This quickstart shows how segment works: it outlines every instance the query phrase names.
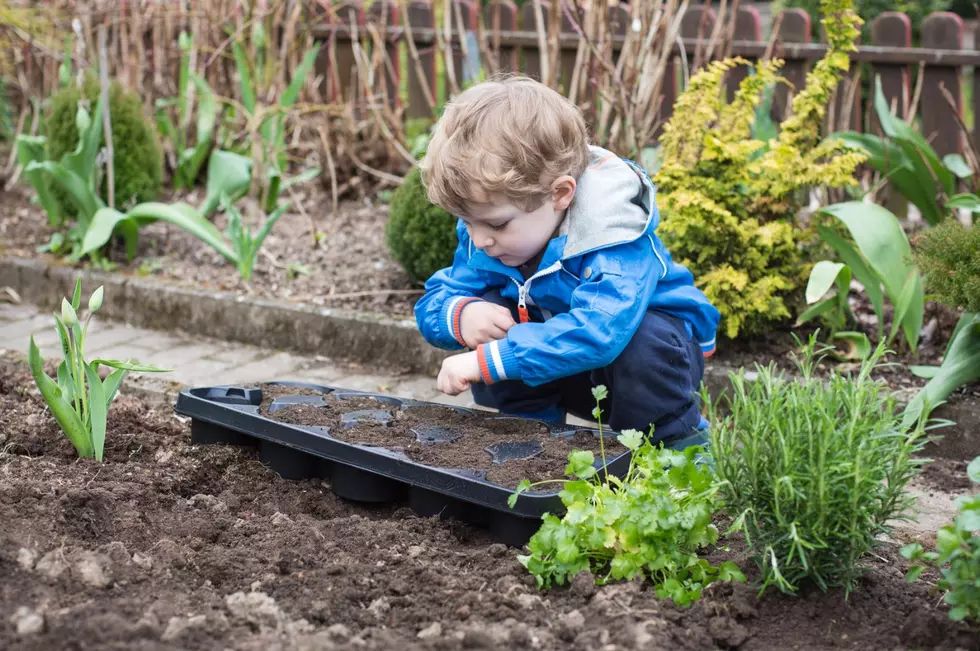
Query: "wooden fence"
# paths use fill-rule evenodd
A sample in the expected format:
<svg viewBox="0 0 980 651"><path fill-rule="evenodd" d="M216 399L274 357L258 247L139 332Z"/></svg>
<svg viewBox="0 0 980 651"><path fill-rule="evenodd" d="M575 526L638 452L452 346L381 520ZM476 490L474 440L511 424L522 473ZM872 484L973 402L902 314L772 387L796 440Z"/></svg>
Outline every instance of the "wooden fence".
<svg viewBox="0 0 980 651"><path fill-rule="evenodd" d="M317 66L319 85L307 87L303 96L310 102L363 104L377 101L379 88L397 117L433 117L451 85L444 80L451 70L461 81L487 62L479 54L491 48L499 68L539 76L542 59L535 2L527 0L519 10L511 0L490 0L480 16L480 3L470 0L264 0L274 21L280 19L281 38L297 47L283 58L279 76L286 80L302 56L302 49L315 38L323 44ZM921 47L913 49L911 23L905 14L885 13L871 25L871 41L854 54L854 78L839 90L829 128L875 129L868 81L880 74L886 96L902 116L917 114L922 131L942 154L963 149L959 119L968 125L980 150L980 77L973 69L980 66L980 51L964 49L965 24L956 14L938 13L926 18L921 29ZM202 50L196 66L220 94L239 99L229 44L233 33L244 33L247 23L243 4L235 0L196 0L189 4L164 0L48 0L40 6L60 7L60 22L79 16L88 54L93 52L92 26L104 21L110 29L110 73L139 92L151 111L156 98L174 96L179 56L176 45L179 30L192 31ZM810 66L825 53L825 45L811 41L810 17L800 10L788 10L775 17L771 35L766 36L757 9L743 1L714 56L724 53L755 60L770 54L785 59L784 76L799 88ZM653 102L663 120L669 117L675 98L703 51L716 19L713 11L697 5L685 12L672 68L662 89L663 102ZM46 46L15 38L10 41L17 61L18 96L25 107L27 98L44 98L57 88L61 35ZM560 25L556 72L551 76L559 90L568 84L580 39L565 1L560 21L551 15L554 0L540 0L544 25ZM608 23L614 49L632 27L629 5L612 5ZM365 67L363 58L372 53L371 42L384 42L388 61ZM774 118L784 116L789 97L782 87L774 102ZM436 8L454 13L450 26L436 24ZM437 42L452 48L451 65L439 60ZM729 88L736 86L748 71L737 68L728 80ZM56 27L56 34L71 32L72 26L63 22ZM949 104L942 90L947 90L955 108ZM357 75L375 77L366 84ZM415 48L406 47L409 33Z"/></svg>
<svg viewBox="0 0 980 651"><path fill-rule="evenodd" d="M959 16L945 12L928 15L921 27L921 47L913 48L911 22L905 14L893 12L880 15L871 26L872 41L853 54L853 78L839 89L831 128L874 129L873 94L860 84L880 75L885 96L902 117L916 112L923 132L942 155L963 149L959 119L971 124L974 143L980 144L980 121L972 118L980 112L980 76L972 73L980 61L980 51L964 49L965 24ZM405 4L376 0L367 11L357 1L340 4L332 21L325 21L312 28L316 38L334 42L332 48L322 54L319 71L328 84L327 95L333 101L350 98L353 61L351 33L363 39L370 25L386 34L388 55L394 63L386 69L389 102L410 117L423 117L433 114L418 76L425 74L430 90L445 85L437 76L435 45L438 27L431 3L417 0ZM479 4L470 0L452 0L459 7L462 29L447 30L446 39L453 48L453 67L457 76L467 68L463 55L468 40L470 55L480 35L498 46L500 69L539 76L541 58L534 3L527 1L521 11L509 0L492 2L484 8L483 24L478 31ZM732 42L723 47L731 55L757 61L768 53L785 60L783 75L799 89L811 65L825 54L826 46L811 41L811 17L801 10L788 10L775 17L770 40L763 40L763 25L756 7L742 6L735 17ZM668 119L676 96L694 60L714 27L714 11L696 6L685 13L673 74L663 90L662 117ZM580 37L566 14L561 20L559 89L573 66ZM630 27L629 6L623 4L610 8L615 44ZM788 100L786 89L781 89L774 103L774 117L784 116ZM416 66L402 44L410 31L422 65ZM737 68L727 81L730 89L736 86L749 71ZM552 2L541 0L545 25L549 24ZM398 92L407 73L407 93ZM972 106L966 106L963 96L972 95ZM956 110L943 95L946 88Z"/></svg>

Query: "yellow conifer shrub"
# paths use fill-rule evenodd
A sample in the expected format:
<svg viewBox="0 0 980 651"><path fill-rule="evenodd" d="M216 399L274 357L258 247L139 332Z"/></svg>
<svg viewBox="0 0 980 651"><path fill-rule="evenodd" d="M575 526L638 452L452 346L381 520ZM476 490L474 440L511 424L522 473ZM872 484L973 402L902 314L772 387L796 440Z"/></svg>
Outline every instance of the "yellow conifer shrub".
<svg viewBox="0 0 980 651"><path fill-rule="evenodd" d="M738 57L712 63L691 78L688 88L679 98L661 139L663 164L655 178L663 220L658 232L676 260L690 268L697 284L722 314L721 333L728 337L757 334L791 317L791 309L799 298L809 272L801 246L808 233L796 224L796 215L808 199L808 189L818 186L841 188L854 184L854 169L865 158L838 141L822 139L821 131L827 108L843 75L847 72L862 21L853 10L853 0L821 0L829 46L828 51L807 76L805 88L794 97L790 116L783 122L778 137L767 142L752 139L753 120L767 86L787 81L778 75L783 60L762 61L741 84L732 102L725 102L725 73L748 62Z"/></svg>

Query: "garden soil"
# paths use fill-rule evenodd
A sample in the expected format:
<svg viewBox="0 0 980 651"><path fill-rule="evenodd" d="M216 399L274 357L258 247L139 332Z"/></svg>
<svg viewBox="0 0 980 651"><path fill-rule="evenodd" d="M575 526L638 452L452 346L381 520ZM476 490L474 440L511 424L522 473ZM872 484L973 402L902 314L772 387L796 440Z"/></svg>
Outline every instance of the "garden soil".
<svg viewBox="0 0 980 651"><path fill-rule="evenodd" d="M413 461L434 467L483 471L489 481L514 489L524 478L534 482L564 478L569 453L575 450L588 450L599 460L602 453L598 438L589 432L577 432L566 437L554 437L545 424L535 421L474 413L443 406L410 407L400 410L378 398L368 397L337 398L330 393L319 405L300 404L287 406L270 412L271 397L298 393L290 388L271 385L275 392L267 396L270 385L264 385L261 413L270 418L294 424L327 428L332 436L350 443L377 446L404 453ZM345 428L343 415L363 410L369 414L380 412L385 422L367 420ZM530 448L500 459L499 445L532 443ZM621 455L626 448L610 437L605 443L607 459ZM323 395L306 390L302 394Z"/></svg>
<svg viewBox="0 0 980 651"><path fill-rule="evenodd" d="M105 464L78 460L46 411L27 372L0 374L0 646L4 650L153 650L519 649L612 651L638 649L708 650L713 649L980 649L978 632L948 622L937 597L924 582L909 586L902 578L906 566L894 547L884 546L869 560L869 571L846 603L841 592L807 592L792 598L769 594L759 600L752 585L715 585L691 608L683 611L656 599L648 585L635 582L598 587L584 574L569 587L540 592L516 559L517 550L490 542L480 530L449 521L419 518L399 505L369 508L339 500L322 481L286 481L258 464L254 451L222 446L191 447L188 425L168 410L154 412L132 397L120 396L110 412ZM710 561L734 560L756 577L737 539L711 552Z"/></svg>

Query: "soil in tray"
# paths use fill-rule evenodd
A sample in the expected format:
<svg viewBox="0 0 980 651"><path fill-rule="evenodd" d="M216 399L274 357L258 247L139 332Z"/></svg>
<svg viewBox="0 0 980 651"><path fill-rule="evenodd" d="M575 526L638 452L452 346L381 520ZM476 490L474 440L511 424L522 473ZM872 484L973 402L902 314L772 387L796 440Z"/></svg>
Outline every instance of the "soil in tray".
<svg viewBox="0 0 980 651"><path fill-rule="evenodd" d="M326 427L332 436L350 443L375 446L403 452L412 460L432 467L485 470L488 481L514 489L523 478L533 482L563 478L569 452L575 450L589 450L600 459L599 439L589 432L577 432L572 436L553 437L548 427L536 421L473 414L442 406L428 406L399 409L374 397L352 397L339 399L331 394L325 397L326 406L293 405L271 412L263 408L263 416L299 425ZM366 412L364 421L348 428L342 421L344 414ZM611 457L622 453L625 449L612 438L606 440L606 456ZM370 418L376 410L383 419L390 413L390 420L380 422ZM508 446L529 443L516 449Z"/></svg>
<svg viewBox="0 0 980 651"><path fill-rule="evenodd" d="M980 650L977 631L947 621L945 609L929 585L937 576L926 573L924 583L905 584L907 564L890 544L868 559L869 571L845 603L842 591L805 590L794 598L770 592L757 600L757 586L718 584L690 609L677 609L641 581L596 587L588 575L579 575L570 587L538 592L532 576L515 560L519 551L491 542L481 530L438 518L418 518L405 508L357 506L339 499L320 480L288 481L258 463L254 449L190 445L189 425L175 418L170 406L155 409L123 392L109 412L105 463L79 460L45 408L27 371L0 373L0 650L21 651L76 649L146 651L167 649L256 651L265 649L450 651L502 649L552 651L671 649L682 651L805 649L809 651L922 649L936 651ZM708 557L714 563L734 559L752 580L759 576L737 540L728 539Z"/></svg>

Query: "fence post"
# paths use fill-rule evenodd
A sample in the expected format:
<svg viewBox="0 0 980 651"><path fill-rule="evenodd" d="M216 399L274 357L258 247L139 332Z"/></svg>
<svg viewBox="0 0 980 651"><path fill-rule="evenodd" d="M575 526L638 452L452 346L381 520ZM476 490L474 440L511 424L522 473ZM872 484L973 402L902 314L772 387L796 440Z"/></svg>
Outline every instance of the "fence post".
<svg viewBox="0 0 980 651"><path fill-rule="evenodd" d="M517 31L517 11L516 6L512 0L495 0L487 5L484 11L484 23L489 51L494 52L494 40L496 31ZM516 47L500 44L497 65L497 69L491 72L519 72L518 51Z"/></svg>
<svg viewBox="0 0 980 651"><path fill-rule="evenodd" d="M804 59L790 59L785 61L781 74L793 85L789 88L783 84L778 85L774 94L773 103L771 114L774 120L780 122L788 117L791 106L792 97L803 89L809 69L809 63ZM802 9L796 8L784 10L781 14L778 37L781 42L790 43L810 43L812 35L810 15Z"/></svg>
<svg viewBox="0 0 980 651"><path fill-rule="evenodd" d="M924 71L925 78L923 83L922 97L929 99L921 103L921 121L923 136L931 141L934 148L940 156L961 150L959 127L940 89L944 86L955 99L957 112L962 110L961 91L959 77L960 70L956 67L927 64ZM947 12L938 12L927 17L921 26L922 48L954 50L962 49L964 27L962 19L958 15Z"/></svg>
<svg viewBox="0 0 980 651"><path fill-rule="evenodd" d="M740 40L758 42L762 41L761 19L757 7L749 5L744 7L740 6L735 17L735 27L733 35L735 40ZM727 73L726 85L728 101L732 100L742 81L749 76L749 67L741 64Z"/></svg>
<svg viewBox="0 0 980 651"><path fill-rule="evenodd" d="M425 80L432 95L431 100L438 104L436 81L435 51L432 42L421 47L417 46L419 58L419 65L412 58L408 62L408 92L409 102L406 108L406 118L420 118L431 117L432 113L423 85L420 80L420 74L424 76ZM413 29L431 29L435 28L432 7L428 0L414 0L408 4L406 19Z"/></svg>
<svg viewBox="0 0 980 651"><path fill-rule="evenodd" d="M896 114L902 119L907 113L911 96L909 66L875 62L872 68L869 103L870 123L874 133L881 133L879 121L874 107L875 77L880 77L884 96L890 107L895 107ZM884 12L871 25L872 43L877 46L911 47L912 39L911 21L906 14L898 12Z"/></svg>

